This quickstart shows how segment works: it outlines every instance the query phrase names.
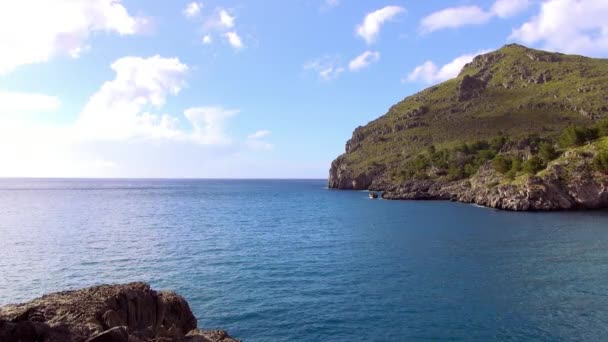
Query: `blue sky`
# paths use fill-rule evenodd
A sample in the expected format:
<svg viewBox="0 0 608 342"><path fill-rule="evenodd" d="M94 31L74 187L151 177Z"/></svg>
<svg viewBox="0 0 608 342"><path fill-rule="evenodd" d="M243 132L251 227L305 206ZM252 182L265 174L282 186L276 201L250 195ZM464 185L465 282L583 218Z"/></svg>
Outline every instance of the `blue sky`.
<svg viewBox="0 0 608 342"><path fill-rule="evenodd" d="M325 178L331 161L341 153L354 128L384 114L391 105L425 87L454 77L465 63L479 53L495 49L511 41L556 51L604 57L608 54L608 4L605 0L389 1L317 0L154 1L150 0L23 0L3 3L0 13L0 98L0 176L67 177Z"/></svg>

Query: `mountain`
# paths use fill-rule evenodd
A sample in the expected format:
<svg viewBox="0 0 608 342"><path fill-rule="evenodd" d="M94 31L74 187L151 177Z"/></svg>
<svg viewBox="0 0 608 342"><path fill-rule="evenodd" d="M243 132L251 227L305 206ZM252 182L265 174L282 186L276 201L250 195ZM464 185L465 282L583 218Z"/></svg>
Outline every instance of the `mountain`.
<svg viewBox="0 0 608 342"><path fill-rule="evenodd" d="M608 60L534 50L517 44L510 44L496 51L475 57L471 63L465 65L457 77L408 97L391 107L386 114L364 126L357 127L347 144L345 153L332 162L327 186L338 189L360 189L381 190L385 199L446 199L474 203L508 210L551 210L608 207L608 137L608 79Z"/></svg>

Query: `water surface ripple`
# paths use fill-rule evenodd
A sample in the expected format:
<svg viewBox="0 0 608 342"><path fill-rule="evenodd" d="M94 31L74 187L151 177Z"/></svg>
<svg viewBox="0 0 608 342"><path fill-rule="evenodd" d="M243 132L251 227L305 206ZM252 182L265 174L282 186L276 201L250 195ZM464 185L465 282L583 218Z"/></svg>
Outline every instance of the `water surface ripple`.
<svg viewBox="0 0 608 342"><path fill-rule="evenodd" d="M607 211L566 213L509 213L449 202L396 202L367 199L366 192L327 191L324 180L286 181L187 180L44 180L0 179L0 304L25 301L49 292L104 283L118 283L143 280L160 289L173 289L187 298L202 327L222 328L247 341L466 340L600 341L608 335L608 215Z"/></svg>

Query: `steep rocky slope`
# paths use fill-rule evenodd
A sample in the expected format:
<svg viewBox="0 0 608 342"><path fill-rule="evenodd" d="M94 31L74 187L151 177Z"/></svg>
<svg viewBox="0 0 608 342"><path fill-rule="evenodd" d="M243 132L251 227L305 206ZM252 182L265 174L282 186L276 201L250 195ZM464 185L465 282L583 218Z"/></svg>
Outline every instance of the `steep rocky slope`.
<svg viewBox="0 0 608 342"><path fill-rule="evenodd" d="M53 293L23 304L10 305L0 308L0 342L39 342L70 342L74 341L101 342L173 341L212 342L236 342L224 331L217 330L213 331L197 329L197 322L184 298L172 292L159 292L152 290L146 283L132 283L124 285L105 285L74 291Z"/></svg>
<svg viewBox="0 0 608 342"><path fill-rule="evenodd" d="M605 169L591 167L605 144L595 140L602 135L600 125L608 115L608 60L545 52L512 44L490 53L478 56L463 68L458 77L410 96L390 108L386 114L364 126L356 128L351 139L346 144L346 151L331 164L328 184L329 188L386 190L383 196L388 199L447 199L475 203L508 210L548 210L607 207L606 192L607 179ZM515 164L540 164L533 167L513 168L512 172L498 172L492 160L504 156L512 158ZM571 127L580 127L590 130L591 134L572 143L562 143L562 136L579 134ZM555 149L555 156L538 158L539 150ZM590 146L583 155L573 151L586 144ZM564 167L560 163L568 163L568 177L564 176Z"/></svg>

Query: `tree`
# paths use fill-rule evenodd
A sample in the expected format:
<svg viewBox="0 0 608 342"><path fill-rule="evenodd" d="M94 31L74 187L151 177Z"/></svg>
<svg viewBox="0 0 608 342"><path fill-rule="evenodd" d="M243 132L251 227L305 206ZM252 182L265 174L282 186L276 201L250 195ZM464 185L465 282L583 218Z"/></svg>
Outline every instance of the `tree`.
<svg viewBox="0 0 608 342"><path fill-rule="evenodd" d="M533 156L523 163L523 171L529 174L535 174L541 170L545 168L545 164L541 158L537 156Z"/></svg>
<svg viewBox="0 0 608 342"><path fill-rule="evenodd" d="M608 136L608 119L604 119L597 124L598 132L599 136Z"/></svg>
<svg viewBox="0 0 608 342"><path fill-rule="evenodd" d="M601 172L608 173L608 151L603 151L596 155L596 156L593 161L593 166L596 170Z"/></svg>
<svg viewBox="0 0 608 342"><path fill-rule="evenodd" d="M500 136L493 138L490 143L490 148L496 152L497 152L504 146L507 141L507 139L505 136L501 135Z"/></svg>
<svg viewBox="0 0 608 342"><path fill-rule="evenodd" d="M512 158L512 162L511 171L512 171L515 173L516 173L522 170L522 162L520 158L515 156Z"/></svg>
<svg viewBox="0 0 608 342"><path fill-rule="evenodd" d="M563 131L559 138L559 142L560 146L564 148L583 145L586 142L594 140L599 137L599 129L595 127L587 128L589 127L584 127L570 126Z"/></svg>
<svg viewBox="0 0 608 342"><path fill-rule="evenodd" d="M546 142L542 142L539 147L539 154L542 159L546 162L548 162L554 160L558 155L552 143Z"/></svg>
<svg viewBox="0 0 608 342"><path fill-rule="evenodd" d="M510 158L506 157L503 155L498 155L493 159L492 164L495 170L503 174L507 173L511 169L512 165L512 162Z"/></svg>

